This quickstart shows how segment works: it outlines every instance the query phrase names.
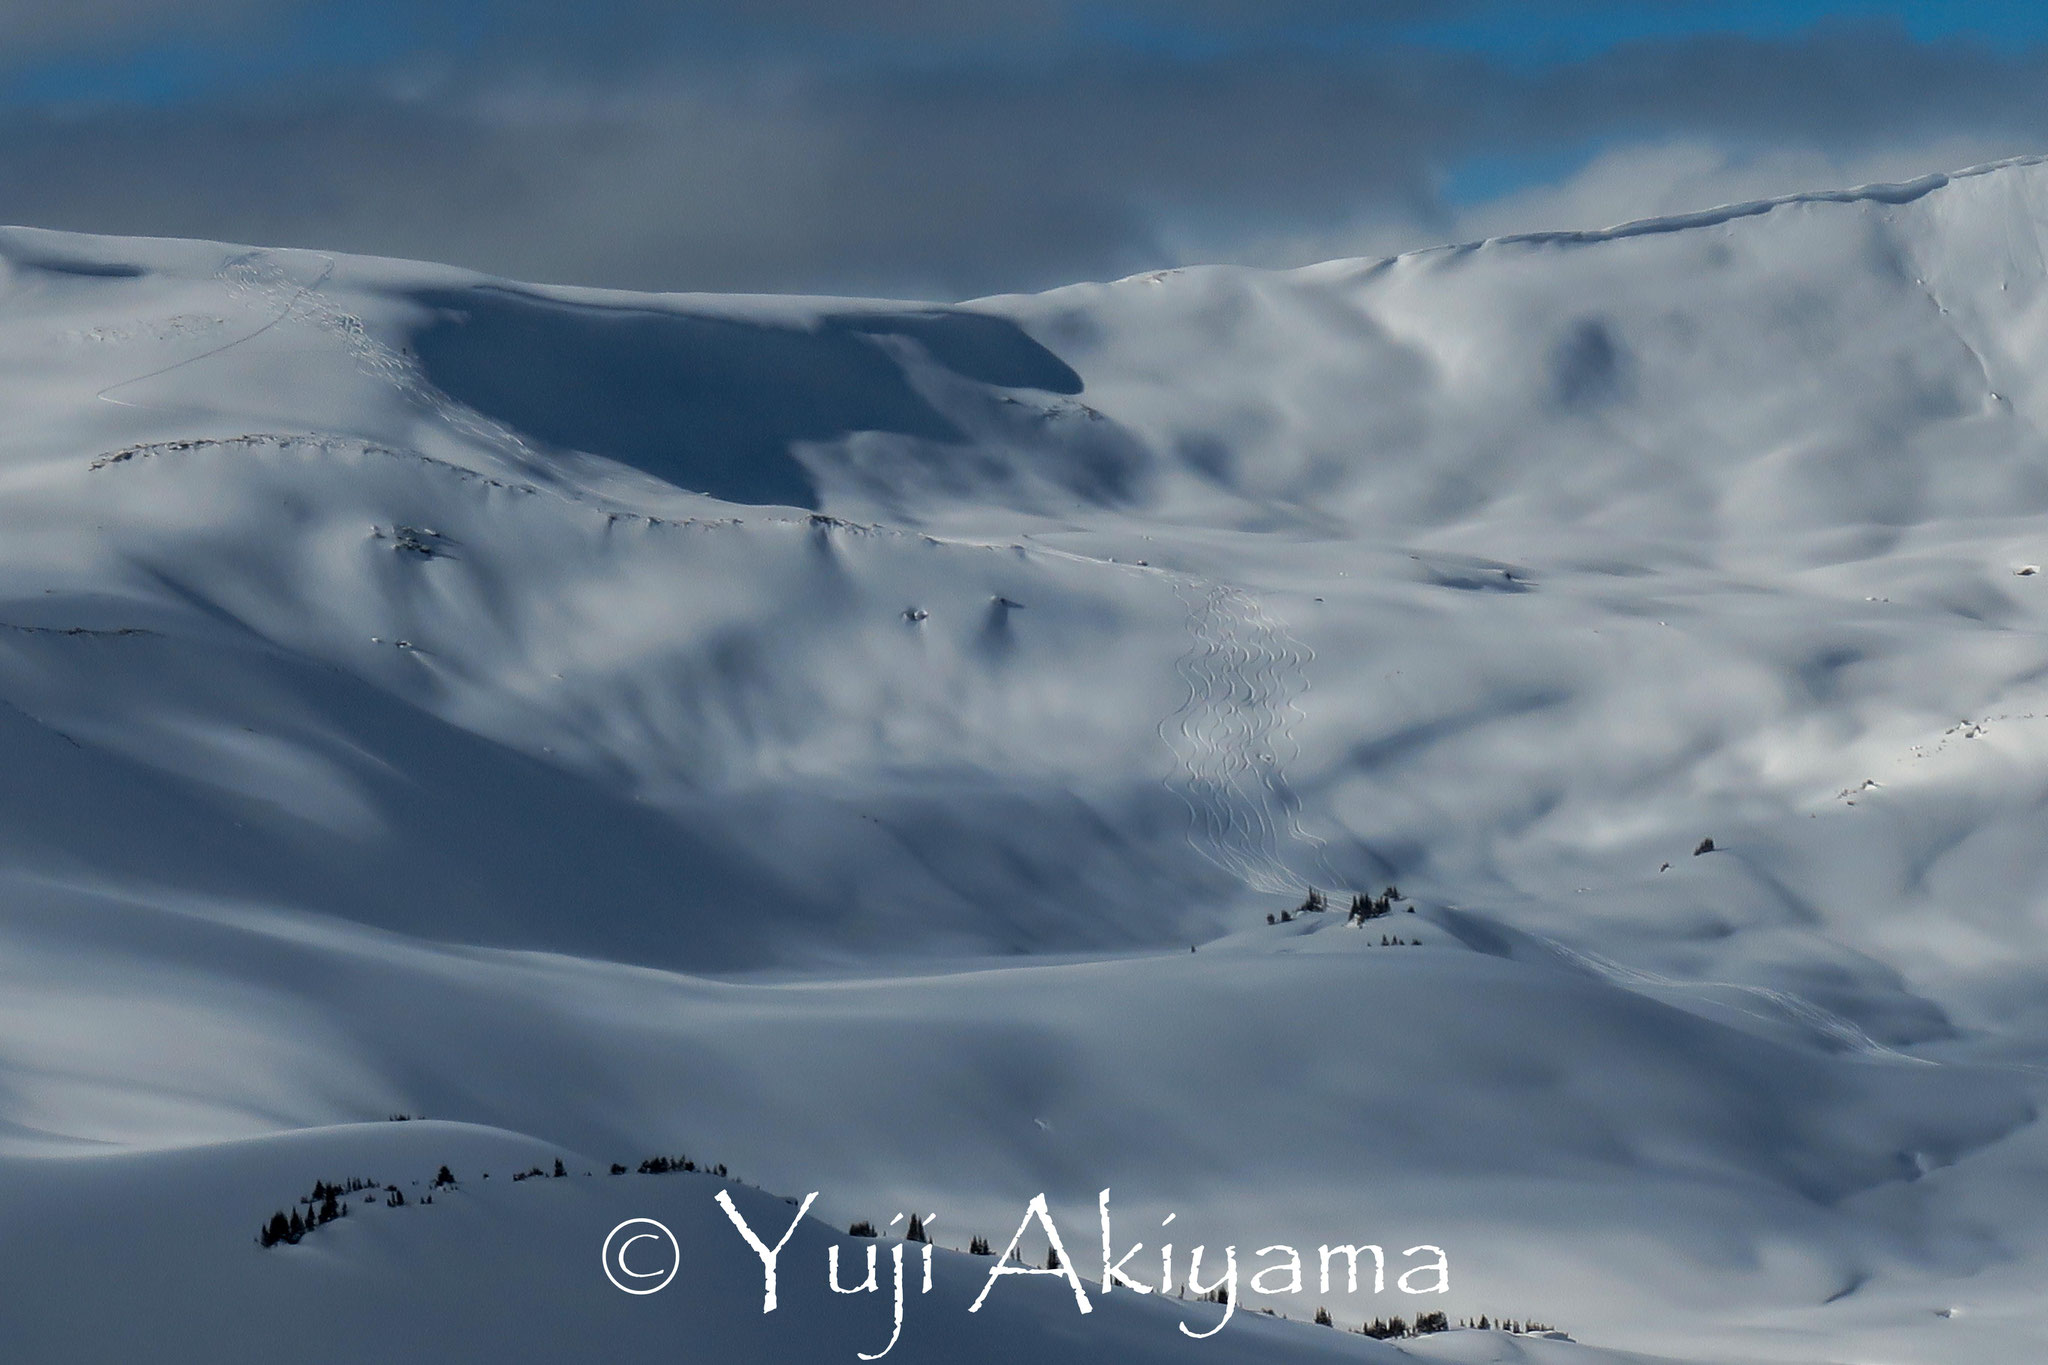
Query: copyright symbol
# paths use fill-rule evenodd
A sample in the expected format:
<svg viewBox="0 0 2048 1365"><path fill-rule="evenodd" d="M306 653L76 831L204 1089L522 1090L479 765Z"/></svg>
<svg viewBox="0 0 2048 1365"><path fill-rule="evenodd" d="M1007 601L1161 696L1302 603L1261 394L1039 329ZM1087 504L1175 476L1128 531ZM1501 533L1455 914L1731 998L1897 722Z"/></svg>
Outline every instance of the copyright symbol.
<svg viewBox="0 0 2048 1365"><path fill-rule="evenodd" d="M664 1288L676 1274L680 1264L680 1248L675 1236L662 1224L649 1218L634 1218L621 1223L607 1236L601 1254L605 1275L616 1288L628 1294L650 1295Z"/></svg>

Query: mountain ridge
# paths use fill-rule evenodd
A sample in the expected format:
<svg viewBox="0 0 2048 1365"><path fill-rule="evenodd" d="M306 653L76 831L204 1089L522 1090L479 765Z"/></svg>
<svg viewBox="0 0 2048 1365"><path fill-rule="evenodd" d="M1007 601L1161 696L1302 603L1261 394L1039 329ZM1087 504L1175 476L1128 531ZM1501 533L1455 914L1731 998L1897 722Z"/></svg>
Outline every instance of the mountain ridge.
<svg viewBox="0 0 2048 1365"><path fill-rule="evenodd" d="M300 1150L432 1153L375 1121L420 1112L512 1135L464 1151L706 1151L846 1222L913 1207L990 1236L1035 1192L1083 1226L1103 1185L1176 1217L1182 1246L1254 1234L1306 1246L1360 1225L1453 1252L1453 1316L1512 1312L1632 1349L1784 1361L1883 1351L1933 1365L2037 1350L2031 1286L2048 1259L2041 914L2048 607L2039 597L2048 493L2048 287L2023 251L2045 215L2032 160L1814 205L1887 204L1895 213L1730 214L1731 232L1634 231L1607 253L1463 249L1278 273L1221 267L953 305L530 290L450 268L302 252L0 233L0 623L0 938L0 1158L99 1208L93 1150L188 1152L214 1190ZM301 1305L409 1273L421 1249L366 1218L264 1261ZM277 1195L250 1179L246 1216L149 1214L151 1246L228 1277ZM17 1284L90 1275L90 1227L0 1257ZM485 1316L496 1270L531 1290L556 1252L524 1240L465 1264ZM628 1319L592 1267L576 1309L649 1359L675 1344ZM616 1192L515 1221L533 1238L601 1239ZM396 1329L457 1339L472 1310L407 1299ZM61 1340L67 1297L51 1288L23 1308L40 1340ZM1387 916L1347 923L1346 898L1394 887ZM1303 1350L1367 1360L1376 1348L1331 1332ZM1034 1310L1021 1341L1059 1341L1075 1324ZM292 1320L250 1308L249 1340L285 1339ZM1419 1352L1499 1346L1453 1334Z"/></svg>

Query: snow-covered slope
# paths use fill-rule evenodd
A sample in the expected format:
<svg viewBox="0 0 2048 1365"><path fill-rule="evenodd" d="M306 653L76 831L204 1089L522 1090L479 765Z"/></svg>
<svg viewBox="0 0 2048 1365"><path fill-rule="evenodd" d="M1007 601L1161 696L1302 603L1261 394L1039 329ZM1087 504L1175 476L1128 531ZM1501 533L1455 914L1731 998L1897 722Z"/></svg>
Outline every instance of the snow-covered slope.
<svg viewBox="0 0 2048 1365"><path fill-rule="evenodd" d="M2020 1359L2048 1343L2030 1288L2048 1262L2048 949L2042 945L2048 734L2048 165L2020 164L1585 234L1527 237L1283 274L1204 268L963 305L636 295L528 287L408 262L6 230L0 248L0 1144L13 1190L1 1324L51 1360L131 1358L138 1338L211 1361L290 1331L338 1296L385 1306L308 1350L349 1361L406 1338L437 1359L548 1359L599 1333L627 1360L674 1345L816 1360L880 1346L703 1291L629 1300L596 1274L604 1231L634 1213L671 1214L692 1264L751 1269L704 1181L601 1177L654 1151L697 1152L835 1222L939 1210L938 1239L1003 1238L1041 1190L1092 1274L1097 1190L1194 1245L1441 1244L1455 1268L1449 1296L1336 1296L1338 1322L1430 1308L1554 1321L1584 1340L1698 1360ZM1021 1286L999 1332L948 1301L905 1330L903 1352L1101 1359L1387 1357L1358 1336L1264 1319L1191 1344L1148 1304L1084 1319L1045 1281ZM424 1179L441 1163L504 1165L498 1180L263 1252L247 1238L299 1186L349 1172ZM1453 1332L1406 1348L1442 1359L1597 1360L1566 1344ZM514 1164L560 1152L601 1176L511 1189ZM1360 930L1343 924L1342 895L1396 884L1408 899ZM107 1304L106 1223L129 1225L118 1273L150 1293ZM1339 912L1266 923L1312 885L1339 894ZM223 1319L189 1306L226 1283L244 1299ZM1305 1318L1315 1295L1249 1301Z"/></svg>

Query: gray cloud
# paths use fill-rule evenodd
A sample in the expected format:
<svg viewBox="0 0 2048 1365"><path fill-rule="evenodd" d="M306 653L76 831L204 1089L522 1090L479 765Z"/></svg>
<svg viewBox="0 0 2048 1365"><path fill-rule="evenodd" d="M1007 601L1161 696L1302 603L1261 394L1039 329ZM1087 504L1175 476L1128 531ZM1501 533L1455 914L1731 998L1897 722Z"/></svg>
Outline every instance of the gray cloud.
<svg viewBox="0 0 2048 1365"><path fill-rule="evenodd" d="M280 7L257 0L70 0L58 4L43 0L0 0L0 68L17 67L50 57L125 51L167 37L218 38L238 28L245 32L268 28Z"/></svg>
<svg viewBox="0 0 2048 1365"><path fill-rule="evenodd" d="M1912 42L1892 28L1835 28L1783 43L1714 38L1629 46L1568 67L1537 69L1359 41L1314 50L1264 38L1190 50L1144 36L1144 22L1212 35L1252 23L1250 7L1219 0L1194 8L1125 7L1128 26L1102 42L1077 37L1075 10L1020 1L983 7L898 0L821 30L816 0L769 0L736 32L709 7L613 8L575 47L504 19L460 61L428 44L237 95L16 117L0 154L0 217L52 227L210 237L444 259L514 276L649 288L856 291L954 297L1108 276L1194 258L1294 263L1328 251L1417 245L1474 221L1440 194L1445 170L1476 154L1497 158L1666 140L1693 147L1699 187L1745 184L1744 165L1857 167L1903 145L2023 152L2048 141L2043 58ZM1596 196L1522 201L1531 211L1627 214L1627 181L1609 158ZM1357 7L1303 0L1291 12L1304 24L1334 21ZM1647 176L1641 212L1660 211L1688 190ZM1374 11L1380 20L1444 12L1419 4ZM976 46L986 37L1029 31L1038 42ZM902 32L920 43L855 41Z"/></svg>

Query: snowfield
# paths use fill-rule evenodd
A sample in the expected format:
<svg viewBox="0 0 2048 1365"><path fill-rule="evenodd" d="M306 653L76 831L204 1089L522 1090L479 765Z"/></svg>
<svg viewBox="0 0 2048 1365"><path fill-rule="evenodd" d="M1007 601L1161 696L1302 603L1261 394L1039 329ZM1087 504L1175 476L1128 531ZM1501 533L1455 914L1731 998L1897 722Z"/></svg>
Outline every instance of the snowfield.
<svg viewBox="0 0 2048 1365"><path fill-rule="evenodd" d="M1284 273L1199 268L965 304L632 294L519 285L432 265L214 244L0 233L0 1355L32 1362L849 1360L889 1342L890 1218L936 1213L933 1293L910 1292L892 1361L1995 1362L2048 1354L2048 597L2048 164L2025 162L1586 233L1535 235ZM1160 1241L1258 1267L1263 1246L1305 1251L1305 1290L1245 1297L1218 1334L1216 1305L1100 1289L1099 1191L1154 1280ZM1084 1318L1063 1278L1006 1278L967 1306L1037 1193L1096 1305ZM673 1229L682 1269L659 1295L621 1295L601 1271L606 1232L638 1216ZM1308 1323L1321 1306L1344 1328L1399 1313L1542 1320L1574 1338L1459 1330L1389 1343ZM257 1229L319 1181L370 1179L345 1219L265 1250ZM713 1195L779 1232L813 1190L767 1315L760 1266ZM1387 1289L1319 1290L1317 1246L1383 1246ZM831 1293L830 1246L883 1258L875 1293ZM1445 1249L1449 1292L1402 1294L1414 1246ZM731 1175L608 1170L678 1153ZM1349 925L1349 895L1393 887L1387 916ZM1312 885L1334 910L1292 914Z"/></svg>

